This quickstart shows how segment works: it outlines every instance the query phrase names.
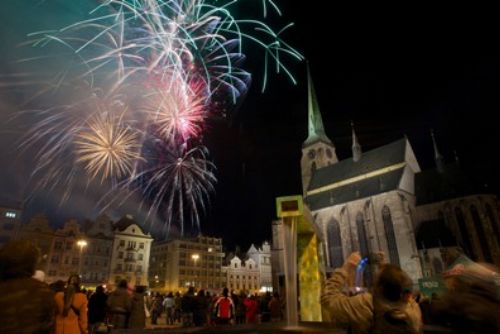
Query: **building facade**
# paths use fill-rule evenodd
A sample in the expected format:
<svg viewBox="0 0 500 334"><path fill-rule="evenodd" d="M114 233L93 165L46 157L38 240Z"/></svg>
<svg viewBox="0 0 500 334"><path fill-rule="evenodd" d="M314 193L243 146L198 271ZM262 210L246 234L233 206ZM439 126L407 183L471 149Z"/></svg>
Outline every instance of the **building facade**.
<svg viewBox="0 0 500 334"><path fill-rule="evenodd" d="M113 222L105 215L101 215L94 221L89 222L85 228L87 245L83 250L82 279L83 283L92 286L107 284L110 276L110 268L114 237L113 226Z"/></svg>
<svg viewBox="0 0 500 334"><path fill-rule="evenodd" d="M283 220L276 220L272 222L272 246L271 250L272 272L272 283L273 291L280 293L285 283L283 278L285 273L284 270L285 262L284 245L284 241Z"/></svg>
<svg viewBox="0 0 500 334"><path fill-rule="evenodd" d="M342 265L345 258L353 251L359 251L363 257L371 258L382 251L387 262L401 266L415 282L423 276L423 264L420 250L427 248L444 248L457 246L474 259L499 264L500 258L500 221L498 199L493 195L484 193L484 189L476 188L457 171L457 166L447 166L439 152L433 135L436 169L422 172L408 139L404 138L363 153L353 126L352 133L352 157L340 160L336 157L334 143L326 136L311 80L309 76L309 130L307 140L303 143L301 163L304 200L322 237L321 244L325 270L331 270ZM372 284L374 267L365 270L364 285Z"/></svg>
<svg viewBox="0 0 500 334"><path fill-rule="evenodd" d="M416 210L417 224L417 240L420 249L451 247L456 246L461 248L464 254L474 261L492 263L500 267L500 221L497 197L490 194L477 194L447 199L432 203L420 203ZM434 237L434 243L423 235L432 225L433 232L443 231Z"/></svg>
<svg viewBox="0 0 500 334"><path fill-rule="evenodd" d="M18 233L21 226L21 219L22 209L15 207L10 207L2 206L0 209L0 246L16 238Z"/></svg>
<svg viewBox="0 0 500 334"><path fill-rule="evenodd" d="M68 219L61 228L54 230L50 225L49 220L44 214L37 214L27 224L21 225L15 238L32 240L41 251L41 260L36 268L45 272L45 282L50 283L60 280L66 281L71 274L77 274L81 276L83 285L92 288L98 285L108 284L112 286L121 279L126 279L133 285L147 285L150 253L153 238L148 234L128 215L114 224L105 214L97 217L95 221L88 221L82 224L75 219Z"/></svg>
<svg viewBox="0 0 500 334"><path fill-rule="evenodd" d="M252 259L257 266L259 273L259 289L262 291L272 291L273 285L272 273L271 250L271 246L266 240L261 247L257 248L252 244L248 250L246 254L249 259Z"/></svg>
<svg viewBox="0 0 500 334"><path fill-rule="evenodd" d="M455 259L462 253L462 249L459 247L446 247L442 246L442 247L419 249L419 254L421 259L424 278L437 277L450 268Z"/></svg>
<svg viewBox="0 0 500 334"><path fill-rule="evenodd" d="M409 141L405 138L363 154L353 127L353 157L339 161L335 154L335 148L331 140L325 134L318 105L314 98L314 89L309 76L309 130L308 137L302 148L301 168L305 202L310 210L317 228L321 231L324 256L326 268L335 268L341 266L345 258L354 251L359 251L362 257L370 257L382 251L386 256L386 261L401 266L415 281L422 276L422 272L414 234L415 194L414 184L415 174L421 171ZM371 284L371 272L376 268L369 268L365 272L365 285Z"/></svg>
<svg viewBox="0 0 500 334"><path fill-rule="evenodd" d="M166 292L183 291L190 287L212 291L220 291L226 284L226 280L221 268L224 255L222 251L222 239L205 236L199 236L195 238L156 242L153 244L151 253L150 286L154 290Z"/></svg>
<svg viewBox="0 0 500 334"><path fill-rule="evenodd" d="M500 207L498 199L495 195L489 194L483 185L465 174L456 155L453 162L447 164L440 152L433 132L431 131L436 167L422 172L416 175L416 187L417 209L416 213L417 227L417 244L423 249L434 247L440 248L457 246L470 258L476 261L492 263L500 267ZM428 238L429 234L435 238Z"/></svg>
<svg viewBox="0 0 500 334"><path fill-rule="evenodd" d="M84 247L80 242L86 238L78 221L74 219L70 219L59 229L54 232L50 250L46 275L47 281L52 282L59 280L67 281L69 275L74 274L83 275Z"/></svg>
<svg viewBox="0 0 500 334"><path fill-rule="evenodd" d="M142 285L147 286L149 281L148 278L150 252L153 239L150 234L145 233L138 223L134 221L132 216L127 215L113 225L113 240L110 263L110 271L108 284L113 285L124 279L131 285Z"/></svg>
<svg viewBox="0 0 500 334"><path fill-rule="evenodd" d="M27 224L21 226L18 235L18 239L32 240L35 245L39 248L41 257L39 264L37 265L37 269L41 270L48 274L49 265L52 253L53 242L55 237L55 232L50 226L48 218L43 214L38 214L33 217L30 220Z"/></svg>
<svg viewBox="0 0 500 334"><path fill-rule="evenodd" d="M233 256L229 261L227 265L222 267L222 271L226 276L226 285L229 290L237 294L241 292L249 293L256 293L260 291L261 284L260 277L260 271L256 262L251 258L242 261L238 256Z"/></svg>

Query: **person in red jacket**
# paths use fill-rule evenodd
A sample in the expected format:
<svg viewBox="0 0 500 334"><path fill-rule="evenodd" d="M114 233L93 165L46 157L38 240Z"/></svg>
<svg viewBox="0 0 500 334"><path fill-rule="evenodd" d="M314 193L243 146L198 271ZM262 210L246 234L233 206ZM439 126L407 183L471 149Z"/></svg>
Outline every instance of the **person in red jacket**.
<svg viewBox="0 0 500 334"><path fill-rule="evenodd" d="M246 323L248 324L252 324L257 323L258 304L256 300L255 295L250 295L250 297L246 298L245 299L243 303L244 303L245 308L246 312L245 311Z"/></svg>
<svg viewBox="0 0 500 334"><path fill-rule="evenodd" d="M216 316L216 324L221 325L225 325L230 323L230 321L234 316L234 303L232 299L228 295L228 289L224 287L222 296L218 298L214 305Z"/></svg>

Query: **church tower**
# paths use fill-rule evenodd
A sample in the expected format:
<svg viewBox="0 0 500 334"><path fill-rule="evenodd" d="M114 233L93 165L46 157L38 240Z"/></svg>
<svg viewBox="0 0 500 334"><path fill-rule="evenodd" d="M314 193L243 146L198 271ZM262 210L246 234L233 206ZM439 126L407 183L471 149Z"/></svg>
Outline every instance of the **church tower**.
<svg viewBox="0 0 500 334"><path fill-rule="evenodd" d="M335 150L335 147L325 133L321 116L314 88L309 69L309 66L307 69L308 81L308 136L302 147L301 170L302 176L303 194L305 195L311 179L312 175L316 169L319 169L338 162Z"/></svg>

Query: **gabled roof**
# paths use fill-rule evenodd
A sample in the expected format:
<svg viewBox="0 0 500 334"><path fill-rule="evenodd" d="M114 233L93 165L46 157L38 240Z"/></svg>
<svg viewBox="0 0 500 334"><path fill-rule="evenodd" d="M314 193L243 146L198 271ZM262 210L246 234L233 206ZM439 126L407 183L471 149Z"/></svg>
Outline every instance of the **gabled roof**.
<svg viewBox="0 0 500 334"><path fill-rule="evenodd" d="M136 225L140 230L143 234L146 234L143 230L139 223L138 223L129 215L127 215L123 217L113 225L113 228L121 232L128 228L128 227L132 225Z"/></svg>
<svg viewBox="0 0 500 334"><path fill-rule="evenodd" d="M479 182L475 182L462 171L458 163L453 163L443 166L443 171L440 171L436 168L423 171L415 175L415 183L416 205L422 205L443 201L449 199L458 198L486 192L484 188L480 186Z"/></svg>
<svg viewBox="0 0 500 334"><path fill-rule="evenodd" d="M453 237L453 235L450 230L446 225L443 219L437 219L421 222L416 232L416 241L418 249L457 246L457 241Z"/></svg>
<svg viewBox="0 0 500 334"><path fill-rule="evenodd" d="M364 153L359 161L354 162L352 158L345 159L335 164L316 170L313 175L305 200L309 207L313 211L326 207L340 204L386 192L398 189L407 161L407 138L402 139Z"/></svg>
<svg viewBox="0 0 500 334"><path fill-rule="evenodd" d="M254 244L251 244L250 248L248 249L247 254L250 253L257 253L258 251L256 247L255 248Z"/></svg>
<svg viewBox="0 0 500 334"><path fill-rule="evenodd" d="M363 180L330 190L307 196L305 200L309 207L313 211L318 210L322 208L340 204L364 198L397 189L404 171L404 167L399 168L399 169L374 177L363 179Z"/></svg>
<svg viewBox="0 0 500 334"><path fill-rule="evenodd" d="M345 159L335 164L319 169L313 174L308 190L311 190L368 173L382 168L391 166L405 161L406 144L407 142L406 137L402 139L364 153L359 161L355 162L352 158Z"/></svg>

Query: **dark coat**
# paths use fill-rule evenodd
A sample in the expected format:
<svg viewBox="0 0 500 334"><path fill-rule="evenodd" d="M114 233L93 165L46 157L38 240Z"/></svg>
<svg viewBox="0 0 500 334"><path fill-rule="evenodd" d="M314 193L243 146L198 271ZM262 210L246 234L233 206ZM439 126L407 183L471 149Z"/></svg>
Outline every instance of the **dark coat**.
<svg viewBox="0 0 500 334"><path fill-rule="evenodd" d="M132 297L132 306L130 315L129 320L128 328L139 328L141 329L145 327L146 323L145 308L144 297L144 293L135 293Z"/></svg>
<svg viewBox="0 0 500 334"><path fill-rule="evenodd" d="M46 284L32 278L19 278L2 281L0 283L0 333L5 334L51 334L54 332L56 307L54 299L54 293Z"/></svg>
<svg viewBox="0 0 500 334"><path fill-rule="evenodd" d="M88 307L89 308L88 313L89 324L94 324L100 322L104 322L107 312L107 300L108 296L104 293L100 293L96 292L90 297Z"/></svg>

